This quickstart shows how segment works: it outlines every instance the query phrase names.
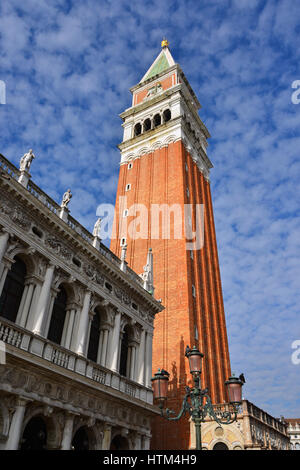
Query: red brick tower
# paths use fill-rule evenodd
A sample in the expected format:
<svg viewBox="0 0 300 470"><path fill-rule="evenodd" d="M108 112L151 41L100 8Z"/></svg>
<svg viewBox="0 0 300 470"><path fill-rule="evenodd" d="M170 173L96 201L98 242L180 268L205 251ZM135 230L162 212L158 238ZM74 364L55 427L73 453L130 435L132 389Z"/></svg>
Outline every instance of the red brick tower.
<svg viewBox="0 0 300 470"><path fill-rule="evenodd" d="M161 52L139 83L131 89L133 95L132 106L121 114L124 130L123 142L119 146L121 153L121 162L116 204L116 212L111 250L121 257L122 245L127 244L127 262L137 273L142 273L150 246L153 252L155 297L162 300L165 310L156 317L153 344L153 374L159 367L170 371L170 383L168 407L176 411L180 410L186 384L191 386L191 378L184 353L186 345L196 345L204 355L202 379L202 386L208 388L213 403L222 403L227 400L224 383L231 374L213 212L209 179L209 171L212 165L206 153L208 131L198 115L200 104L179 65L175 63L169 50L167 41L163 41ZM190 426L188 418L175 423L158 418L153 428L152 449L188 449L190 442ZM189 225L196 233L197 215L196 207L202 209L204 225L204 244L197 242L191 248L185 235ZM192 215L187 212L189 207L193 208Z"/></svg>

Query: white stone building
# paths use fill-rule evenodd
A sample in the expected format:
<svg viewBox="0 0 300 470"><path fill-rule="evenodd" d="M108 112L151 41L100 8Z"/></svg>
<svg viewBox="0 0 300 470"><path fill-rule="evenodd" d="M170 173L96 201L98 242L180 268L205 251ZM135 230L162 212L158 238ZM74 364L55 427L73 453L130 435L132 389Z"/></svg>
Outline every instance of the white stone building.
<svg viewBox="0 0 300 470"><path fill-rule="evenodd" d="M288 426L287 430L290 440L290 446L291 450L300 450L300 418L296 419L297 418L285 418L285 422L286 422Z"/></svg>
<svg viewBox="0 0 300 470"><path fill-rule="evenodd" d="M151 435L151 419L157 411L153 405L151 385L153 323L155 315L164 308L148 291L147 282L127 267L125 259L121 260L102 244L95 229L93 235L71 217L67 208L71 193L66 193L60 206L31 181L29 170L33 157L31 150L23 160L19 170L0 154L0 432L0 449L148 449Z"/></svg>
<svg viewBox="0 0 300 470"><path fill-rule="evenodd" d="M290 444L286 420L275 418L266 412L247 400L243 399L237 419L234 423L227 425L220 425L208 417L202 427L202 447L206 450L290 450ZM229 411L230 404L221 404L213 406L216 413L220 412ZM191 447L195 449L195 442L194 429L192 429L193 442Z"/></svg>

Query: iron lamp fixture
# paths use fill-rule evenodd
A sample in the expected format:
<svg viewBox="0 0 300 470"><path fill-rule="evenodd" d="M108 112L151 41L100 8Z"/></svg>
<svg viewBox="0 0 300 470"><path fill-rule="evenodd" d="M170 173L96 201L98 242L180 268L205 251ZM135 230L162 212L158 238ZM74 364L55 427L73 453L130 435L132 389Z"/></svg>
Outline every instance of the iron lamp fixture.
<svg viewBox="0 0 300 470"><path fill-rule="evenodd" d="M236 421L242 399L242 387L245 382L243 373L238 378L233 375L225 382L227 388L229 399L229 404L224 411L214 409L207 389L201 389L200 377L202 369L202 360L204 356L195 346L192 349L187 345L185 355L189 361L190 372L193 378L194 386L191 388L187 386L181 409L178 415L174 417L175 413L167 408L163 410L167 399L167 394L169 377L169 373L163 369L159 369L151 379L154 399L158 401L161 412L161 416L170 421L177 421L188 413L191 417L195 425L196 435L196 450L202 450L201 437L201 423L204 422L206 417L209 416L220 425L227 425Z"/></svg>

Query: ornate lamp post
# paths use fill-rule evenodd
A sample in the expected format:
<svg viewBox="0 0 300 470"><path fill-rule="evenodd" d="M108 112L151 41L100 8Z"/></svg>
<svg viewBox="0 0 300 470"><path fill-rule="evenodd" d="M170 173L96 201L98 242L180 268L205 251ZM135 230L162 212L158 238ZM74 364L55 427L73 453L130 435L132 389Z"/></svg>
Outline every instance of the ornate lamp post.
<svg viewBox="0 0 300 470"><path fill-rule="evenodd" d="M175 417L170 416L175 413L167 408L164 414L164 407L167 397L169 374L167 371L159 369L152 379L152 383L154 399L158 400L162 416L170 421L177 421L188 412L192 419L195 425L196 437L196 450L202 450L201 437L201 424L208 415L212 418L219 424L231 424L236 420L242 398L242 387L245 381L242 374L239 378L232 376L224 383L227 387L230 403L229 410L221 412L222 411L215 412L210 398L208 394L208 389L201 389L200 377L202 369L202 360L204 356L195 346L191 349L187 345L185 355L189 361L190 372L193 377L194 387L186 387L186 392L179 415Z"/></svg>

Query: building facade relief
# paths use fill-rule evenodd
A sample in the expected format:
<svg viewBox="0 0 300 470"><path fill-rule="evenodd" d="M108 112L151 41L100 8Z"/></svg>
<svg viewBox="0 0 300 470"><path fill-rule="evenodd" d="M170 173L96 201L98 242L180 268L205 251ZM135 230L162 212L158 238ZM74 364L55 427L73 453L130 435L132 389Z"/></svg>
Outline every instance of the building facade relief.
<svg viewBox="0 0 300 470"><path fill-rule="evenodd" d="M131 269L124 273L121 269L121 261L101 244L98 235L89 234L75 221L70 225L60 218L59 207L53 202L45 205L45 195L31 182L26 186L18 180L20 174L16 168L8 164L16 176L0 180L1 205L0 210L0 340L6 345L6 364L0 364L0 449L72 449L149 448L151 432L150 422L155 410L152 404L151 375L152 355L147 343L152 337L154 316L164 308L143 288L143 281ZM2 167L9 162L1 156ZM94 236L99 240L99 245L93 245Z"/></svg>

